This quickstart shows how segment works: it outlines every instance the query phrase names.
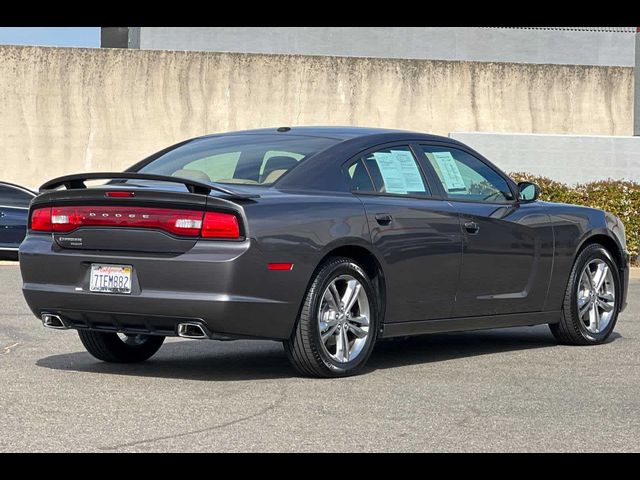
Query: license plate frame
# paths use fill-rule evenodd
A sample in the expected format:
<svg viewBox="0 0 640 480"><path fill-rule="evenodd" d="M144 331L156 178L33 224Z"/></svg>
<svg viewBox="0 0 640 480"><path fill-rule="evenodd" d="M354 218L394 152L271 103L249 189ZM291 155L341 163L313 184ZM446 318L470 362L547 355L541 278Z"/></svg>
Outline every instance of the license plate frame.
<svg viewBox="0 0 640 480"><path fill-rule="evenodd" d="M130 295L131 293L133 267L129 265L111 264L91 263L89 286L89 291L93 293L100 293Z"/></svg>

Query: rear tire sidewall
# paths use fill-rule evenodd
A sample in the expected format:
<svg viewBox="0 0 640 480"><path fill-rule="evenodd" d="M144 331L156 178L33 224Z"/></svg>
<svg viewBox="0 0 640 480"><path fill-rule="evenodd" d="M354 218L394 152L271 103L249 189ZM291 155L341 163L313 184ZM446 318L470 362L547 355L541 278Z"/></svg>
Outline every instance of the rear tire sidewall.
<svg viewBox="0 0 640 480"><path fill-rule="evenodd" d="M344 261L327 270L322 272L322 278L318 278L317 289L314 290L314 297L312 302L311 319L313 323L311 330L312 342L324 366L335 376L340 376L353 374L363 367L371 354L376 341L378 326L378 319L377 296L371 281L361 267L352 261ZM338 362L328 356L322 344L319 323L317 316L323 294L330 283L337 277L344 274L353 276L361 283L365 290L369 303L370 314L369 323L369 330L366 343L362 350L355 359L345 363Z"/></svg>
<svg viewBox="0 0 640 480"><path fill-rule="evenodd" d="M88 330L77 330L81 341L89 353L100 360L116 363L133 363L145 361L156 353L164 342L165 336L148 335L143 343L137 345L127 344L119 337L117 333Z"/></svg>
<svg viewBox="0 0 640 480"><path fill-rule="evenodd" d="M589 253L581 258L574 271L572 279L571 302L572 319L577 326L582 337L590 343L601 343L605 342L614 330L617 320L620 306L621 284L620 276L618 268L614 260L604 247L598 246L597 248L593 248ZM578 309L578 291L580 284L580 277L586 265L594 259L601 259L606 263L612 273L615 290L615 299L614 314L605 330L597 334L589 331L583 321L579 318Z"/></svg>

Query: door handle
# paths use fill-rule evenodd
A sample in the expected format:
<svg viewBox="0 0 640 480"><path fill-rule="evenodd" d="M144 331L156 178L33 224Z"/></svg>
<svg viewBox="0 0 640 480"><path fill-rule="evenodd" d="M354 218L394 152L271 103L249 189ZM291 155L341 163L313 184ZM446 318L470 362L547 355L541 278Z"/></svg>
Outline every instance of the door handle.
<svg viewBox="0 0 640 480"><path fill-rule="evenodd" d="M384 226L390 225L392 222L392 216L389 214L381 213L375 215L375 218L378 224Z"/></svg>
<svg viewBox="0 0 640 480"><path fill-rule="evenodd" d="M7 215L3 212L0 212L0 218L5 216Z"/></svg>
<svg viewBox="0 0 640 480"><path fill-rule="evenodd" d="M467 233L474 235L478 233L480 228L480 226L475 222L471 221L467 221L464 225L464 227Z"/></svg>

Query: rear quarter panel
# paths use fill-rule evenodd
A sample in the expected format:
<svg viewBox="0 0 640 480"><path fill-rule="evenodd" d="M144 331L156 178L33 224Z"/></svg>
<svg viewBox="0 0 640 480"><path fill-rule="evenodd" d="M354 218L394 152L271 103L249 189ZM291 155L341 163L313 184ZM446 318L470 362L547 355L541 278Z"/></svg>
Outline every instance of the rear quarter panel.
<svg viewBox="0 0 640 480"><path fill-rule="evenodd" d="M243 205L249 230L248 234L255 243L255 247L259 249L266 265L258 265L250 281L255 283L254 288L262 290L262 296L286 302L291 305L291 319L295 321L305 293L314 271L324 256L334 249L346 245L360 245L372 251L369 229L362 203L351 194L292 193L288 194L261 197L257 202ZM294 263L292 271L268 271L267 263Z"/></svg>

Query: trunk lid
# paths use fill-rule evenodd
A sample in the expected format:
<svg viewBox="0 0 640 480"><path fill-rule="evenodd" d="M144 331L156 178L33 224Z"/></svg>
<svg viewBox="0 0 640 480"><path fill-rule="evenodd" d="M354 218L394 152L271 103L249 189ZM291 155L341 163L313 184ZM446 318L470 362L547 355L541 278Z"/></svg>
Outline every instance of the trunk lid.
<svg viewBox="0 0 640 480"><path fill-rule="evenodd" d="M224 193L213 191L209 194L202 192L192 193L183 185L138 180L133 183L112 183L104 185L45 191L35 198L31 204L29 228L32 227L33 211L50 207L53 224L63 218L62 223L71 216L78 222L71 227L61 226L66 230L50 232L55 242L55 248L115 252L143 252L172 255L183 253L193 248L202 235L197 222L203 222L205 215L218 214L226 216L230 213L237 218L240 241L246 232L242 203L250 200L246 198L226 199Z"/></svg>

